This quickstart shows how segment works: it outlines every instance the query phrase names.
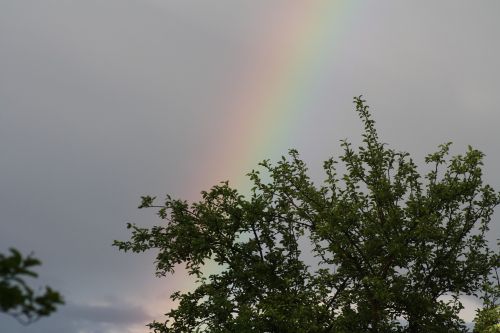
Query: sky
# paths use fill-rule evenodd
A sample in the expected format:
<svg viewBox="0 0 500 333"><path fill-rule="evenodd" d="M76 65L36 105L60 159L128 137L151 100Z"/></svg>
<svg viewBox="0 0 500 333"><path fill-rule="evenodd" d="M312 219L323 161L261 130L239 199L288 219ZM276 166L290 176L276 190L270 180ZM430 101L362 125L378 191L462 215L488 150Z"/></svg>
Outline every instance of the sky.
<svg viewBox="0 0 500 333"><path fill-rule="evenodd" d="M359 144L361 125L353 109L352 97L363 94L371 108L381 139L393 148L410 152L421 165L425 155L442 143L454 141L452 153L464 152L469 144L485 153L485 181L500 190L499 132L500 116L500 3L496 0L467 1L463 0L360 1L230 0L0 0L0 252L14 246L26 254L32 252L44 262L33 285L49 285L63 293L67 304L60 311L29 326L22 326L9 316L0 315L0 330L11 333L52 332L81 333L146 333L145 323L162 318L171 305L167 297L174 290L189 288L193 283L182 274L160 279L154 277L153 254L127 255L110 246L114 240L128 238L127 221L150 227L160 222L151 211L137 210L140 195L172 196L192 200L199 199L199 192L224 180L243 190L249 186L244 175L265 158L276 160L290 148L297 148L310 167L313 178L321 179L321 162L340 153L339 141L346 138ZM464 319L471 320L478 302L465 298ZM500 230L498 208L489 238L493 240Z"/></svg>

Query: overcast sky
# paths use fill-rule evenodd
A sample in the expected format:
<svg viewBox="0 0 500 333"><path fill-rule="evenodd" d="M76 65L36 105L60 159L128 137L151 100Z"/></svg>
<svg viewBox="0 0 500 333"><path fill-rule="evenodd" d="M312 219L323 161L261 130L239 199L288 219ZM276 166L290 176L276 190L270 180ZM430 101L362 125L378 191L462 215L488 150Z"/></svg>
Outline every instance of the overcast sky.
<svg viewBox="0 0 500 333"><path fill-rule="evenodd" d="M137 0L0 0L0 252L13 246L28 254L32 250L43 262L37 284L48 284L64 294L67 304L58 313L25 328L8 316L0 316L1 332L145 333L144 324L167 312L169 292L191 285L183 278L155 279L152 254L134 255L120 253L110 245L114 239L127 239L126 221L146 225L158 223L152 211L137 211L140 194L171 195L194 200L200 191L225 179L244 187L242 176L264 158L276 159L290 148L298 148L319 180L321 161L339 152L339 140L346 138L359 143L361 126L353 110L352 96L363 94L369 103L382 139L394 148L411 152L418 160L444 142L454 141L453 153L463 152L469 144L485 152L485 180L500 190L500 133L500 2L496 0L397 1L310 1L228 0L199 1ZM259 88L286 101L300 95L300 103L281 103L278 111L258 93ZM476 304L468 299L469 320ZM491 239L498 230L498 209Z"/></svg>

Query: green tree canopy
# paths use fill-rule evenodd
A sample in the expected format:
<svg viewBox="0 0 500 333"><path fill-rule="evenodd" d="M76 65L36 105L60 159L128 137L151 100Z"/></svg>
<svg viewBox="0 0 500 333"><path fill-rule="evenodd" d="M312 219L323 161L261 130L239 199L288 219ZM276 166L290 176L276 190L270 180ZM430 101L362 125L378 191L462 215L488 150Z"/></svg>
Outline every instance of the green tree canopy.
<svg viewBox="0 0 500 333"><path fill-rule="evenodd" d="M49 287L45 287L44 293L38 293L26 283L26 278L35 278L39 276L31 269L41 264L40 260L30 255L23 257L21 253L17 250L12 248L9 255L0 254L0 311L13 316L20 322L24 324L28 324L39 319L40 317L47 316L56 311L57 306L64 303L60 294Z"/></svg>
<svg viewBox="0 0 500 333"><path fill-rule="evenodd" d="M500 333L500 277L498 273L498 263L492 275L491 274L492 279L484 284L484 292L482 296L484 307L481 309L477 310L476 318L474 320L475 325L473 333Z"/></svg>
<svg viewBox="0 0 500 333"><path fill-rule="evenodd" d="M449 157L450 142L424 159L430 170L421 175L409 154L391 149L380 141L365 101L355 97L356 110L364 125L363 144L357 150L347 141L342 142L343 153L338 160L331 158L324 163L326 178L320 186L315 185L308 175L306 166L295 149L275 164L264 160L249 176L254 185L249 196L244 196L224 182L203 193L201 201L192 204L168 196L161 204L156 204L155 197L143 196L140 208L155 207L163 223L148 229L130 223L131 240L114 242L120 250L138 252L157 249L156 274L162 276L173 273L178 264L183 264L197 280L195 290L186 293L176 292L170 297L180 305L168 312L166 322L154 322L149 325L156 333L201 331L214 332L462 332L467 330L457 313L462 309L459 296L479 294L493 267L498 266L498 257L489 247L485 237L494 208L500 201L500 195L482 181L482 152L469 147L465 154ZM220 266L219 273L204 274L204 268L211 261ZM317 263L305 262L304 250L315 256Z"/></svg>
<svg viewBox="0 0 500 333"><path fill-rule="evenodd" d="M475 321L474 333L500 333L500 306L498 305L494 307L489 307L479 310L477 315L474 321Z"/></svg>

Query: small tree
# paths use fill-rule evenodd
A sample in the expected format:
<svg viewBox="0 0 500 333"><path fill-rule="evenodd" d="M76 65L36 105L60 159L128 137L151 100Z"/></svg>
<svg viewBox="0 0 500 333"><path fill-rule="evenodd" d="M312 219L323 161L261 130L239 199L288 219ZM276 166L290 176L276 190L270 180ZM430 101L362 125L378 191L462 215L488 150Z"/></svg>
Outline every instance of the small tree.
<svg viewBox="0 0 500 333"><path fill-rule="evenodd" d="M500 333L500 306L496 305L498 306L493 307L489 307L479 310L475 319L474 333Z"/></svg>
<svg viewBox="0 0 500 333"><path fill-rule="evenodd" d="M482 296L484 307L478 310L474 322L475 324L473 333L500 333L500 277L497 270L498 262L492 275L491 281L486 282L483 288L484 292Z"/></svg>
<svg viewBox="0 0 500 333"><path fill-rule="evenodd" d="M42 263L31 255L23 257L20 252L15 249L10 249L10 255L5 255L0 252L0 311L13 316L23 324L28 324L33 322L44 316L47 316L56 311L56 306L64 303L60 294L49 287L45 287L44 293L36 293L25 281L26 278L36 278L38 275L32 269Z"/></svg>
<svg viewBox="0 0 500 333"><path fill-rule="evenodd" d="M477 295L491 270L497 265L495 254L489 249L485 237L494 208L500 201L500 194L482 182L482 153L470 147L465 154L448 158L450 143L445 144L424 160L431 169L422 177L409 154L390 149L380 141L364 100L355 97L356 110L364 125L363 144L355 151L347 141L342 141L343 153L339 158L346 170L342 177L338 175L337 161L332 158L324 163L326 178L322 186L316 186L307 175L307 167L294 149L274 165L267 160L260 164L271 181L264 181L257 169L248 174L254 186L247 199L225 182L202 194L202 201L192 204L169 197L161 204L156 206L154 197L142 197L140 208L155 207L165 223L150 229L128 224L132 232L131 241L115 241L114 245L124 251L142 252L153 248L159 251L156 260L157 276L173 273L177 264L185 264L189 273L197 278L196 288L190 292L174 294L170 297L180 305L168 312L166 321L148 324L156 332L346 332L465 332L465 326L458 313L462 307L459 297L463 295ZM208 262L214 262L221 267L220 273L204 274L203 269ZM301 254L306 248L317 258L318 264L307 263Z"/></svg>

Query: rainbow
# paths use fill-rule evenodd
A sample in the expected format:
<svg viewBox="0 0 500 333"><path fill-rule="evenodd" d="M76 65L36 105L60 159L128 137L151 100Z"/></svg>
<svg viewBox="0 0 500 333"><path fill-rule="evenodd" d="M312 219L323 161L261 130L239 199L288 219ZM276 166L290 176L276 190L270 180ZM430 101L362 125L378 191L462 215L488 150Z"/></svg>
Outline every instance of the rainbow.
<svg viewBox="0 0 500 333"><path fill-rule="evenodd" d="M349 18L357 1L318 0L306 1L286 1L287 6L279 13L275 11L263 18L262 23L269 27L257 44L251 46L247 53L251 55L252 62L237 75L238 86L229 86L217 104L224 110L225 119L221 119L223 130L206 150L206 155L198 158L200 162L200 170L191 180L190 188L199 191L210 187L220 181L229 180L232 186L241 188L246 180L245 174L255 167L260 160L287 152L281 150L289 148L286 141L308 114L308 110L314 102L314 92L325 83L324 69L332 60L335 43L345 29L345 20Z"/></svg>

